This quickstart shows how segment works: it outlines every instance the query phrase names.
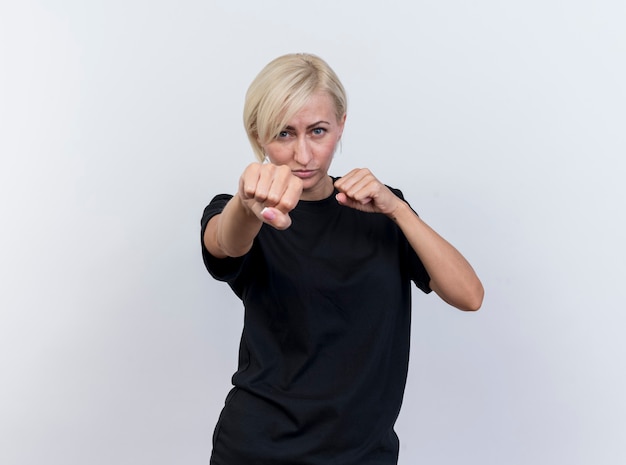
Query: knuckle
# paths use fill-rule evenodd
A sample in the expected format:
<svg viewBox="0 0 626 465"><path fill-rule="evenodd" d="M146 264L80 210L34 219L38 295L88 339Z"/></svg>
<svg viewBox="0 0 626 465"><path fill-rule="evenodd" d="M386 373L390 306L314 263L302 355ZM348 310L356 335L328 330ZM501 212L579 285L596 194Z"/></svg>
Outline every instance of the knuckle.
<svg viewBox="0 0 626 465"><path fill-rule="evenodd" d="M281 199L280 200L280 196L274 193L269 193L266 197L266 201L271 204L275 205L279 203Z"/></svg>
<svg viewBox="0 0 626 465"><path fill-rule="evenodd" d="M252 185L244 183L242 190L246 198L250 198L255 196L255 189Z"/></svg>
<svg viewBox="0 0 626 465"><path fill-rule="evenodd" d="M281 205L286 211L290 211L294 209L296 207L297 203L298 202L294 199L290 198L283 198L281 201Z"/></svg>

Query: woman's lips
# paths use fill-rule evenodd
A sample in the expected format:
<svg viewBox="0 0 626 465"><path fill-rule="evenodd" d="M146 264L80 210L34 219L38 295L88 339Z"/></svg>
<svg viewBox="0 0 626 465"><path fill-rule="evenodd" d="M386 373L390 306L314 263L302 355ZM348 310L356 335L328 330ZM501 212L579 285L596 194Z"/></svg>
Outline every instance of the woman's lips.
<svg viewBox="0 0 626 465"><path fill-rule="evenodd" d="M295 170L291 172L294 173L292 174L302 179L307 179L314 176L316 172L316 170Z"/></svg>

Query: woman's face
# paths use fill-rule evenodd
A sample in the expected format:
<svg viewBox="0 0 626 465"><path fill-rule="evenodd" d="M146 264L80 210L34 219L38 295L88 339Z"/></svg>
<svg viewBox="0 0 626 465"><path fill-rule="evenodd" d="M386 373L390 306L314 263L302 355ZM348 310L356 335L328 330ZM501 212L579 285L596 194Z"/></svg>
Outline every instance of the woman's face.
<svg viewBox="0 0 626 465"><path fill-rule="evenodd" d="M326 92L319 92L312 95L307 102L293 117L274 140L262 146L270 162L277 165L286 165L290 167L293 174L303 180L303 191L301 199L306 200L318 200L328 197L333 191L332 179L327 174L338 142L342 134L345 121L345 115L337 121L335 106L331 97Z"/></svg>

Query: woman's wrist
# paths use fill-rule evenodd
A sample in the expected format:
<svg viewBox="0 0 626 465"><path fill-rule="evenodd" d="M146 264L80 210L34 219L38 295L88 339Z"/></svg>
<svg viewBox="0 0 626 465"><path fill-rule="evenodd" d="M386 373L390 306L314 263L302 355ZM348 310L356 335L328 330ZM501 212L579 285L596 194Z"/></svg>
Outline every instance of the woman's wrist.
<svg viewBox="0 0 626 465"><path fill-rule="evenodd" d="M415 215L412 209L411 209L406 201L398 199L396 207L387 216L399 225L409 214Z"/></svg>

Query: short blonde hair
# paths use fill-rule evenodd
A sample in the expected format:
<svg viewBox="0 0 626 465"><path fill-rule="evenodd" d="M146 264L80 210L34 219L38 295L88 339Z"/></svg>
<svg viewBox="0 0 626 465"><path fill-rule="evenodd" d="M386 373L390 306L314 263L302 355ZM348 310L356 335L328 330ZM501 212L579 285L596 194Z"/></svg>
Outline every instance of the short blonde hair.
<svg viewBox="0 0 626 465"><path fill-rule="evenodd" d="M325 61L312 54L297 53L281 56L268 63L250 85L246 94L244 109L244 124L247 134L256 156L262 162L265 156L262 146L272 141L287 124L290 119L304 106L311 95L320 91L328 93L335 105L336 117L339 122L347 112L347 99L345 89L335 73Z"/></svg>

